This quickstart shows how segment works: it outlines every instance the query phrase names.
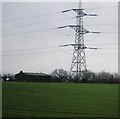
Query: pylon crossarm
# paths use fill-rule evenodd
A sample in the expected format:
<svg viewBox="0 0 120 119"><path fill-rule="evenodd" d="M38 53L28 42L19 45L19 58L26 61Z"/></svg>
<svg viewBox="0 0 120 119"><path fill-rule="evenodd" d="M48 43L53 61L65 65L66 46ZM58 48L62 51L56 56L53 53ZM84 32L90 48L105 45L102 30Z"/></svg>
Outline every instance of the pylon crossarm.
<svg viewBox="0 0 120 119"><path fill-rule="evenodd" d="M98 48L86 47L86 49L98 49Z"/></svg>
<svg viewBox="0 0 120 119"><path fill-rule="evenodd" d="M63 13L71 11L80 11L85 9L83 9L75 8L77 9L73 8L75 9L71 9L63 10L62 13Z"/></svg>
<svg viewBox="0 0 120 119"><path fill-rule="evenodd" d="M96 14L86 14L86 16L99 16Z"/></svg>
<svg viewBox="0 0 120 119"><path fill-rule="evenodd" d="M65 44L67 45L63 45L59 46L61 47L74 46L79 46L76 48L83 49L100 49L98 48L87 47L81 44Z"/></svg>
<svg viewBox="0 0 120 119"><path fill-rule="evenodd" d="M71 10L76 11L81 11L86 9L79 8L75 8Z"/></svg>
<svg viewBox="0 0 120 119"><path fill-rule="evenodd" d="M56 28L61 29L67 27L68 27L68 25L64 26L58 27Z"/></svg>
<svg viewBox="0 0 120 119"><path fill-rule="evenodd" d="M66 9L68 10L63 10L62 13L68 12L73 10L71 9Z"/></svg>
<svg viewBox="0 0 120 119"><path fill-rule="evenodd" d="M65 47L70 45L71 44L68 44L64 45L59 46L61 47Z"/></svg>
<svg viewBox="0 0 120 119"><path fill-rule="evenodd" d="M88 32L91 33L102 33L100 32Z"/></svg>
<svg viewBox="0 0 120 119"><path fill-rule="evenodd" d="M60 29L68 27L72 28L76 30L78 29L76 28L80 28L84 26L81 25L65 25L67 26L62 26L57 28ZM81 30L79 33L83 34L90 33L102 33L100 32L95 32L89 31L84 28L83 29L82 33Z"/></svg>

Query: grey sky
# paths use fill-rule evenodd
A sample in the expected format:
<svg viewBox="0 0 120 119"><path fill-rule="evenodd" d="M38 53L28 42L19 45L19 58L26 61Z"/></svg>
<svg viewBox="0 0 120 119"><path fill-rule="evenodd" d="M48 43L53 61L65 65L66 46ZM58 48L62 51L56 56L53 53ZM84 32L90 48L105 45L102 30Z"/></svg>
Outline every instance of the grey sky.
<svg viewBox="0 0 120 119"><path fill-rule="evenodd" d="M79 7L77 2L64 2L58 3L52 2L45 3L41 2L35 3L37 2L32 2L24 3L26 2L17 3L13 2L9 3L5 2L7 3L2 3L3 23L3 27L2 31L3 35L3 54L2 58L3 58L2 66L3 73L15 73L21 71L19 70L34 72L41 72L52 73L50 72L57 68L62 68L69 71L72 59L72 53L73 47L67 47L61 48L57 46L64 45L62 44L74 43L74 30L68 28L59 30L57 29L51 29L56 27L63 26L69 24L74 24L76 23L75 19L71 19L77 14L72 12L61 14L63 13L57 13L63 10ZM110 72L117 72L118 68L118 50L113 48L117 48L118 44L118 33L102 33L100 34L89 34L85 35L85 42L86 46L92 47L105 48L109 49L91 50L86 50L87 69L97 72L104 70ZM117 26L118 20L118 13L117 2L109 3L94 3L96 2L91 3L85 2L87 3L83 3L83 7L87 10L84 11L87 13L95 13L99 15L96 17L84 17L84 23L86 29L92 31L113 32L117 32L118 24ZM89 9L91 8L97 8L95 9ZM71 36L65 36L69 34Z"/></svg>

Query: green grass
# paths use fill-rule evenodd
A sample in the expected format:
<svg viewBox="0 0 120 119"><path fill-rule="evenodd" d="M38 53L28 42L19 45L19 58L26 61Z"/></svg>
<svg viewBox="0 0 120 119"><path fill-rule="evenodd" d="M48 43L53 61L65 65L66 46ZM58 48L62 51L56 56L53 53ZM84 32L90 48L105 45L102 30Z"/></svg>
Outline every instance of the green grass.
<svg viewBox="0 0 120 119"><path fill-rule="evenodd" d="M3 85L3 117L9 117L13 116L20 117L77 117L84 116L88 117L92 116L99 117L104 117L108 116L113 117L118 115L118 85L116 84L78 84L48 83L28 83L4 82Z"/></svg>

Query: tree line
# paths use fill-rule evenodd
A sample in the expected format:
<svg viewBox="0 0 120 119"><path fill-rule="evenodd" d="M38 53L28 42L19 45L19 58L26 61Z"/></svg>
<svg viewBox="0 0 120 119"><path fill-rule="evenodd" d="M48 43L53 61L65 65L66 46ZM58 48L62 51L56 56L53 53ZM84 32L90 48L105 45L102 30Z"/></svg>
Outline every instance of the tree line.
<svg viewBox="0 0 120 119"><path fill-rule="evenodd" d="M96 73L97 72L87 71L85 74L83 79L79 80L79 78L73 77L70 76L70 72L69 74L66 70L62 69L54 69L56 70L52 71L50 75L51 75L51 82L67 83L73 83L71 82L76 83L111 83L116 84L120 83L120 75L117 73L111 73L103 71ZM0 75L1 78L0 79L3 81L15 81L14 74L2 74L4 75Z"/></svg>
<svg viewBox="0 0 120 119"><path fill-rule="evenodd" d="M97 72L87 71L84 75L84 77L80 82L79 78L73 77L72 79L70 75L67 71L66 71L62 69L55 69L51 74L53 81L64 82L71 82L80 83L78 82L83 83L113 83L115 84L120 83L120 75L116 73L112 73L114 74L107 72L103 71L96 73Z"/></svg>

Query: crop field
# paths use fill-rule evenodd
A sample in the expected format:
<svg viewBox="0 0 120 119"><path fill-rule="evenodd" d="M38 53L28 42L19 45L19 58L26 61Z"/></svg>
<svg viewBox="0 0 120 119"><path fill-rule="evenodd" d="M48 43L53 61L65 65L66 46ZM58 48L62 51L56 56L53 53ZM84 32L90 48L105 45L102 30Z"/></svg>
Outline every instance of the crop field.
<svg viewBox="0 0 120 119"><path fill-rule="evenodd" d="M3 98L2 96L3 101L3 105L2 109L3 113L3 117L116 117L118 114L118 85L116 84L81 84L67 83L69 84L63 83L39 83L15 82L4 82L2 86L3 90Z"/></svg>

